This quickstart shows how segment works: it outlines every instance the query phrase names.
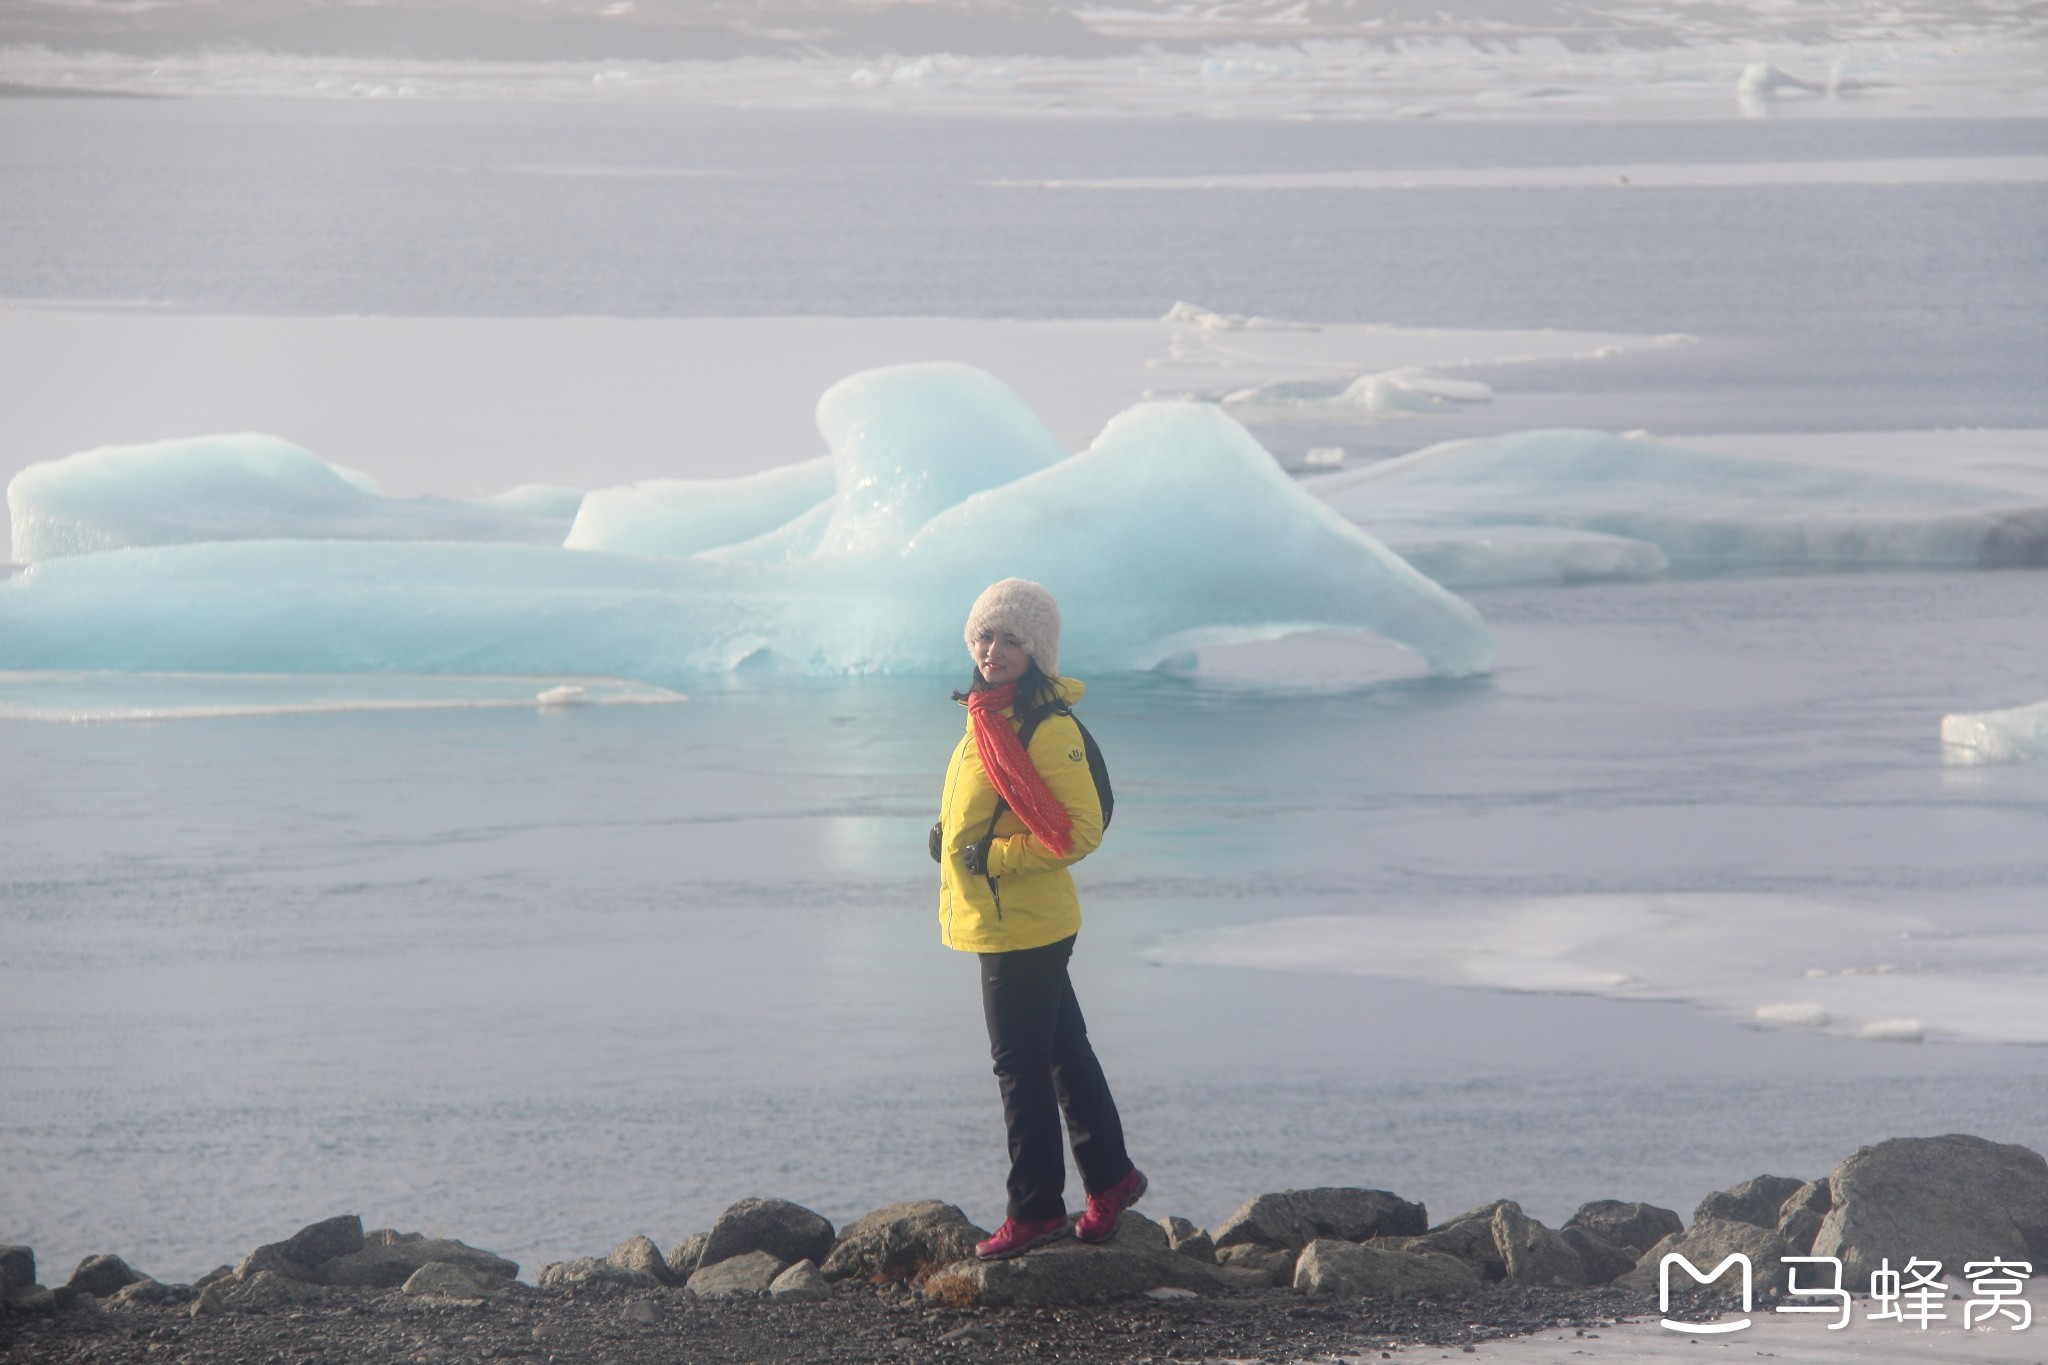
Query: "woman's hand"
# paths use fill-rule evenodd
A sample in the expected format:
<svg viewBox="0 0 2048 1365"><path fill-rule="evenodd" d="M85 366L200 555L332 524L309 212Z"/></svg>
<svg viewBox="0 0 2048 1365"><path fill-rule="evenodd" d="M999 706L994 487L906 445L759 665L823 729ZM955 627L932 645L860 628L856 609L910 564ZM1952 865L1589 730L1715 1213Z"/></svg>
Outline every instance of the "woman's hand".
<svg viewBox="0 0 2048 1365"><path fill-rule="evenodd" d="M967 871L970 875L987 876L987 858L991 841L983 840L967 845L962 851L963 860Z"/></svg>

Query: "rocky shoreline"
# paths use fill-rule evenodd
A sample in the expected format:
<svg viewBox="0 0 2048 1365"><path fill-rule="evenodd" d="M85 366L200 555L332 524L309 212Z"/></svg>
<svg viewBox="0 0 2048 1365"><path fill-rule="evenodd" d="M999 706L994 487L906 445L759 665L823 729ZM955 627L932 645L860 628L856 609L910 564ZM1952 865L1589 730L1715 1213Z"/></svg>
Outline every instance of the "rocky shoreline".
<svg viewBox="0 0 2048 1365"><path fill-rule="evenodd" d="M546 1265L528 1287L511 1261L455 1240L364 1228L354 1214L326 1219L184 1285L159 1283L112 1254L87 1257L60 1287L40 1286L31 1248L0 1246L0 1361L338 1362L360 1360L822 1361L1044 1358L1104 1362L1416 1358L1473 1351L1486 1342L1554 1328L1596 1338L1603 1327L1658 1312L1658 1266L1673 1251L1706 1271L1736 1251L1754 1264L1759 1308L1785 1297L1784 1256L1835 1257L1846 1288L1860 1293L1879 1264L1938 1259L1957 1277L1968 1260L2037 1263L2048 1250L2048 1162L2032 1150L1956 1134L1862 1147L1819 1180L1763 1175L1707 1196L1687 1224L1675 1211L1622 1200L1592 1201L1554 1230L1502 1199L1432 1226L1423 1207L1380 1189L1336 1188L1260 1194L1214 1228L1131 1212L1108 1244L1059 1243L1008 1262L976 1262L971 1247L984 1234L955 1207L932 1200L888 1206L841 1228L789 1201L745 1198L667 1251L640 1235L605 1254ZM1732 1282L1674 1291L1674 1308L1702 1321L1726 1305Z"/></svg>

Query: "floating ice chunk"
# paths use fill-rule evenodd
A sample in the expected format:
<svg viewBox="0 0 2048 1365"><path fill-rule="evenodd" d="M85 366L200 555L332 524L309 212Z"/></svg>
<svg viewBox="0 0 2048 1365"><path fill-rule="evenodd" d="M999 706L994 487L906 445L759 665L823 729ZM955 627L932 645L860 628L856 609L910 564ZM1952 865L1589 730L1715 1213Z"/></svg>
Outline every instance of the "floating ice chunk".
<svg viewBox="0 0 2048 1365"><path fill-rule="evenodd" d="M1405 367L1359 376L1348 383L1312 380L1272 381L1225 395L1223 405L1234 410L1287 410L1319 416L1335 413L1401 415L1438 410L1452 403L1490 403L1493 393L1491 386L1479 381L1455 379L1423 367Z"/></svg>
<svg viewBox="0 0 2048 1365"><path fill-rule="evenodd" d="M1670 566L1664 553L1650 542L1594 532L1547 527L1505 526L1466 529L1375 527L1376 537L1428 577L1452 589L1517 585L1564 584L1646 578L1663 572Z"/></svg>
<svg viewBox="0 0 2048 1365"><path fill-rule="evenodd" d="M1322 331L1318 324L1296 322L1251 315L1224 314L1184 301L1177 301L1160 320L1172 327L1211 333L1242 331Z"/></svg>
<svg viewBox="0 0 2048 1365"><path fill-rule="evenodd" d="M1820 1028L1826 1026L1832 1018L1825 1008L1814 1002L1803 1002L1759 1006L1754 1015L1760 1023L1781 1026Z"/></svg>
<svg viewBox="0 0 2048 1365"><path fill-rule="evenodd" d="M1979 713L1950 714L1942 718L1939 732L1949 758L1955 762L1996 762L2048 758L2048 700L2020 707Z"/></svg>
<svg viewBox="0 0 2048 1365"><path fill-rule="evenodd" d="M366 476L325 463L297 446L259 433L172 440L133 446L104 447L27 467L7 487L15 556L24 563L126 547L244 539L319 539L555 542L562 528L551 520L439 498L393 499L382 497Z"/></svg>
<svg viewBox="0 0 2048 1365"><path fill-rule="evenodd" d="M1438 444L1406 456L1315 480L1306 485L1365 528L1415 540L1418 528L1548 526L1597 532L1652 543L1678 568L1698 572L1752 568L1989 567L2048 564L2048 504L2007 491L1772 459L1705 453L1658 442L1587 431L1549 430Z"/></svg>
<svg viewBox="0 0 2048 1365"><path fill-rule="evenodd" d="M1475 611L1300 488L1242 428L1211 404L1146 403L1117 417L1086 453L1068 458L1013 394L989 376L957 366L914 366L859 375L835 387L821 404L820 423L831 442L835 491L828 501L755 540L694 556L644 557L555 547L266 540L133 548L47 560L0 584L0 669L593 674L661 680L747 665L817 674L957 671L961 660L958 624L982 584L1012 574L1046 582L1067 608L1063 655L1078 670L1143 670L1189 648L1323 628L1373 629L1420 654L1437 674L1482 672L1493 660L1493 640Z"/></svg>
<svg viewBox="0 0 2048 1365"><path fill-rule="evenodd" d="M579 685L558 685L541 691L537 694L536 701L542 706L562 707L586 704L589 699L588 689Z"/></svg>
<svg viewBox="0 0 2048 1365"><path fill-rule="evenodd" d="M1856 1036L1867 1040L1901 1042L1922 1042L1925 1038L1926 1028L1919 1019L1898 1018L1875 1021L1865 1024L1857 1030Z"/></svg>
<svg viewBox="0 0 2048 1365"><path fill-rule="evenodd" d="M835 485L831 458L821 457L739 478L695 480L651 480L623 487L595 490L584 496L563 545L571 549L639 555L684 556L753 539L783 526L830 499Z"/></svg>

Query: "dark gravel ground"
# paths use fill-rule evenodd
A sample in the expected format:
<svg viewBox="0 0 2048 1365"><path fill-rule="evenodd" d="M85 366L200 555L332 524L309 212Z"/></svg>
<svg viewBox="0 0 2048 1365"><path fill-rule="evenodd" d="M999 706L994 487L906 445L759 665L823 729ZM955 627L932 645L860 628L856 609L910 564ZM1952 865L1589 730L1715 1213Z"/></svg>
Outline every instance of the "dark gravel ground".
<svg viewBox="0 0 2048 1365"><path fill-rule="evenodd" d="M1431 1359L1491 1340L1554 1328L1595 1332L1621 1318L1649 1314L1655 1303L1622 1289L1492 1289L1458 1300L1407 1302L1310 1300L1283 1289L1164 1301L1145 1299L1065 1309L956 1309L935 1307L902 1287L844 1283L822 1302L700 1301L677 1291L515 1290L476 1308L410 1298L395 1290L335 1292L329 1302L269 1312L192 1316L187 1305L139 1306L0 1320L0 1362L255 1362L261 1365L340 1365L344 1362L645 1362L1060 1361L1134 1364L1176 1362Z"/></svg>

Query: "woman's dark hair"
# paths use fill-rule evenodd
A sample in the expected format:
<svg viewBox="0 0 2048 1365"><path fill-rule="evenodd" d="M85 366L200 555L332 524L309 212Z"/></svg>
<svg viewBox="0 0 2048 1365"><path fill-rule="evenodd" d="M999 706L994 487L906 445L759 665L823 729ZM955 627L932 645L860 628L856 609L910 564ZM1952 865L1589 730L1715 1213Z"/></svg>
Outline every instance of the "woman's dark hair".
<svg viewBox="0 0 2048 1365"><path fill-rule="evenodd" d="M1015 700L1012 709L1014 715L1022 717L1053 708L1058 704L1059 698L1055 681L1048 677L1032 659L1016 682ZM977 667L973 671L969 688L952 693L952 700L965 703L973 692L987 690L990 685L982 677Z"/></svg>

